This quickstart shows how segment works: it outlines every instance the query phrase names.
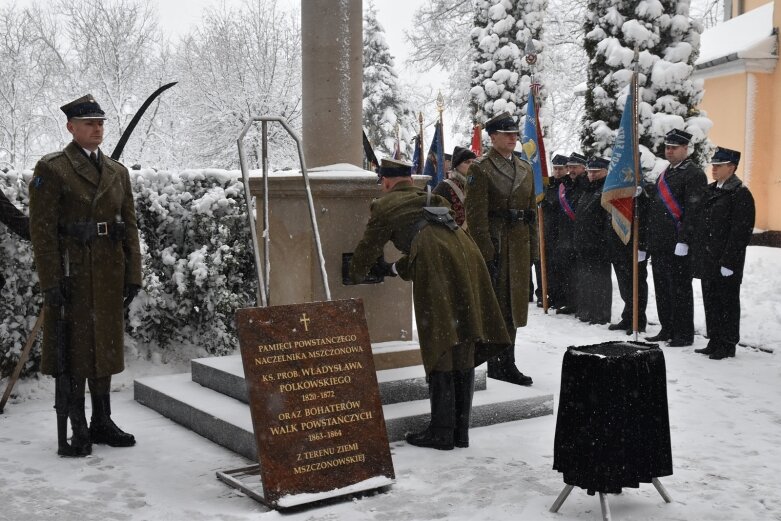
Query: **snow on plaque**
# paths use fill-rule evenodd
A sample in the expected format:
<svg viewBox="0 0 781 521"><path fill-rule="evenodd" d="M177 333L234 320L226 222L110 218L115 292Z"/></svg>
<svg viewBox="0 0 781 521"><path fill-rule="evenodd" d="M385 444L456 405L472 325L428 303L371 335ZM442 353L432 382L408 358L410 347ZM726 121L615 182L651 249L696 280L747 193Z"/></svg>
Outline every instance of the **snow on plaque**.
<svg viewBox="0 0 781 521"><path fill-rule="evenodd" d="M337 490L347 490L353 493L356 484L365 483L373 489L393 483L394 474L363 305L360 299L344 300L269 307L240 309L236 315L240 344L259 459L261 480L266 503L282 508L296 502L294 497L317 498Z"/></svg>

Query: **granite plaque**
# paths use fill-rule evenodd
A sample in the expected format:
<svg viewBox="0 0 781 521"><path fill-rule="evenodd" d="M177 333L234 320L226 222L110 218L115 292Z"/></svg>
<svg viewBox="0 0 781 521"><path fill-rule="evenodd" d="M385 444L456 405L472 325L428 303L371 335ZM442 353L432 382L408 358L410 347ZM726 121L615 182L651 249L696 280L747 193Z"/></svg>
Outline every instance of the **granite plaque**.
<svg viewBox="0 0 781 521"><path fill-rule="evenodd" d="M394 474L363 305L360 299L343 300L237 310L236 316L242 357L259 457L260 473L265 500L270 505L282 508L327 498L328 494L341 495L384 486L392 482Z"/></svg>

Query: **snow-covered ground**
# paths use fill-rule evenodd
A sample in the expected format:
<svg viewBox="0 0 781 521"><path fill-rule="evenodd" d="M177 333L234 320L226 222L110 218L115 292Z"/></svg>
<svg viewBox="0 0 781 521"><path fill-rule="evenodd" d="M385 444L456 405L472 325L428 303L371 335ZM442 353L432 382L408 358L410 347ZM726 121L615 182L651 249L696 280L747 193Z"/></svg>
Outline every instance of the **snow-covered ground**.
<svg viewBox="0 0 781 521"><path fill-rule="evenodd" d="M557 515L547 511L564 485L559 474L551 469L556 415L471 430L471 448L445 452L416 448L399 441L391 446L397 481L387 492L283 514L268 509L217 481L215 472L251 463L132 401L132 379L144 375L186 371L185 360L170 360L165 364L147 361L141 348L128 361L128 370L113 380L119 392L113 394L114 419L138 437L138 446L127 450L96 446L92 456L82 460L57 458L52 380L47 378L22 381L0 420L0 520L214 520L229 521L286 519L290 521L373 520L600 520L599 500L576 488ZM666 505L649 483L608 498L614 520L781 520L781 312L780 281L781 249L750 247L742 294L742 335L744 343L774 350L773 354L750 347L738 347L737 358L714 362L693 350L706 344L698 280L694 282L697 338L694 347L665 349L674 474L661 480L675 501ZM536 388L558 395L561 361L566 347L628 337L599 326L586 326L570 316L545 315L533 306L528 326L519 332L516 349L521 369L534 377ZM614 321L620 308L616 291L613 310ZM653 297L648 317L656 323ZM649 335L659 328L651 325Z"/></svg>

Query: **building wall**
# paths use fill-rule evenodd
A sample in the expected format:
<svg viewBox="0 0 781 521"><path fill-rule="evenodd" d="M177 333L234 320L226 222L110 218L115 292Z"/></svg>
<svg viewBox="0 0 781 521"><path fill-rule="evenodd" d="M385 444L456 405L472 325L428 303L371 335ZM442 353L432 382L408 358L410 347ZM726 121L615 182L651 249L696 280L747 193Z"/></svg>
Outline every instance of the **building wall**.
<svg viewBox="0 0 781 521"><path fill-rule="evenodd" d="M781 137L781 64L777 64L774 73L740 73L705 80L703 101L700 106L715 124L708 135L714 144L741 151L743 155L737 173L753 193L757 207L756 227L763 230L781 231L781 169L774 166L781 164L781 147L777 146ZM781 27L781 0L774 0L774 27ZM745 12L767 4L767 0L744 0ZM733 15L737 17L738 2L733 2Z"/></svg>

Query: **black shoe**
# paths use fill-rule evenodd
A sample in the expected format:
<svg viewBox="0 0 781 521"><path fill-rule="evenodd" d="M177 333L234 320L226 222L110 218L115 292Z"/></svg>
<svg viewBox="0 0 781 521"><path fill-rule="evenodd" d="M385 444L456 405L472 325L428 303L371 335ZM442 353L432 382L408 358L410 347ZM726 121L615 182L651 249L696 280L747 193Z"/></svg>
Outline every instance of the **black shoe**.
<svg viewBox="0 0 781 521"><path fill-rule="evenodd" d="M543 307L543 303L541 301L537 301L536 305L538 308L542 308Z"/></svg>
<svg viewBox="0 0 781 521"><path fill-rule="evenodd" d="M614 324L609 324L608 329L612 331L621 330L626 330L630 328L631 328L631 324L626 323L623 320L619 322Z"/></svg>
<svg viewBox="0 0 781 521"><path fill-rule="evenodd" d="M423 431L416 433L407 433L405 436L406 441L412 445L425 448L433 448L439 450L451 450L455 447L454 440L454 431L451 429L441 429L429 427Z"/></svg>
<svg viewBox="0 0 781 521"><path fill-rule="evenodd" d="M708 355L713 354L716 350L715 344L713 341L709 341L706 347L705 348L695 349L694 352L697 353Z"/></svg>
<svg viewBox="0 0 781 521"><path fill-rule="evenodd" d="M720 344L715 348L714 352L709 355L709 359L718 360L731 357L735 357L736 350L735 345L728 345Z"/></svg>
<svg viewBox="0 0 781 521"><path fill-rule="evenodd" d="M569 306L566 306L566 305L561 307L556 310L556 314L565 314L563 315L573 314L575 311L575 309Z"/></svg>
<svg viewBox="0 0 781 521"><path fill-rule="evenodd" d="M592 319L588 321L590 322L589 323L593 325L601 325L608 324L609 322L609 320L600 320Z"/></svg>
<svg viewBox="0 0 781 521"><path fill-rule="evenodd" d="M670 340L670 336L663 330L661 330L658 334L650 337L646 337L646 340L650 342L660 342Z"/></svg>
<svg viewBox="0 0 781 521"><path fill-rule="evenodd" d="M533 382L532 378L522 373L513 364L513 367L509 369L498 371L494 371L488 370L487 376L491 378L522 386L531 386Z"/></svg>
<svg viewBox="0 0 781 521"><path fill-rule="evenodd" d="M83 417L81 421L77 418L75 422L72 418L71 421L71 426L73 433L70 443L62 442L58 443L58 455L65 457L86 457L92 453L92 446L86 422L86 418Z"/></svg>
<svg viewBox="0 0 781 521"><path fill-rule="evenodd" d="M92 418L89 428L89 438L92 443L99 444L106 444L112 447L130 447L135 445L136 441L133 435L123 431L115 424L111 418L110 403L110 397L108 393L101 395L91 395L93 408Z"/></svg>
<svg viewBox="0 0 781 521"><path fill-rule="evenodd" d="M693 340L677 339L673 339L668 342L668 346L671 347L685 347L690 346L693 344Z"/></svg>

